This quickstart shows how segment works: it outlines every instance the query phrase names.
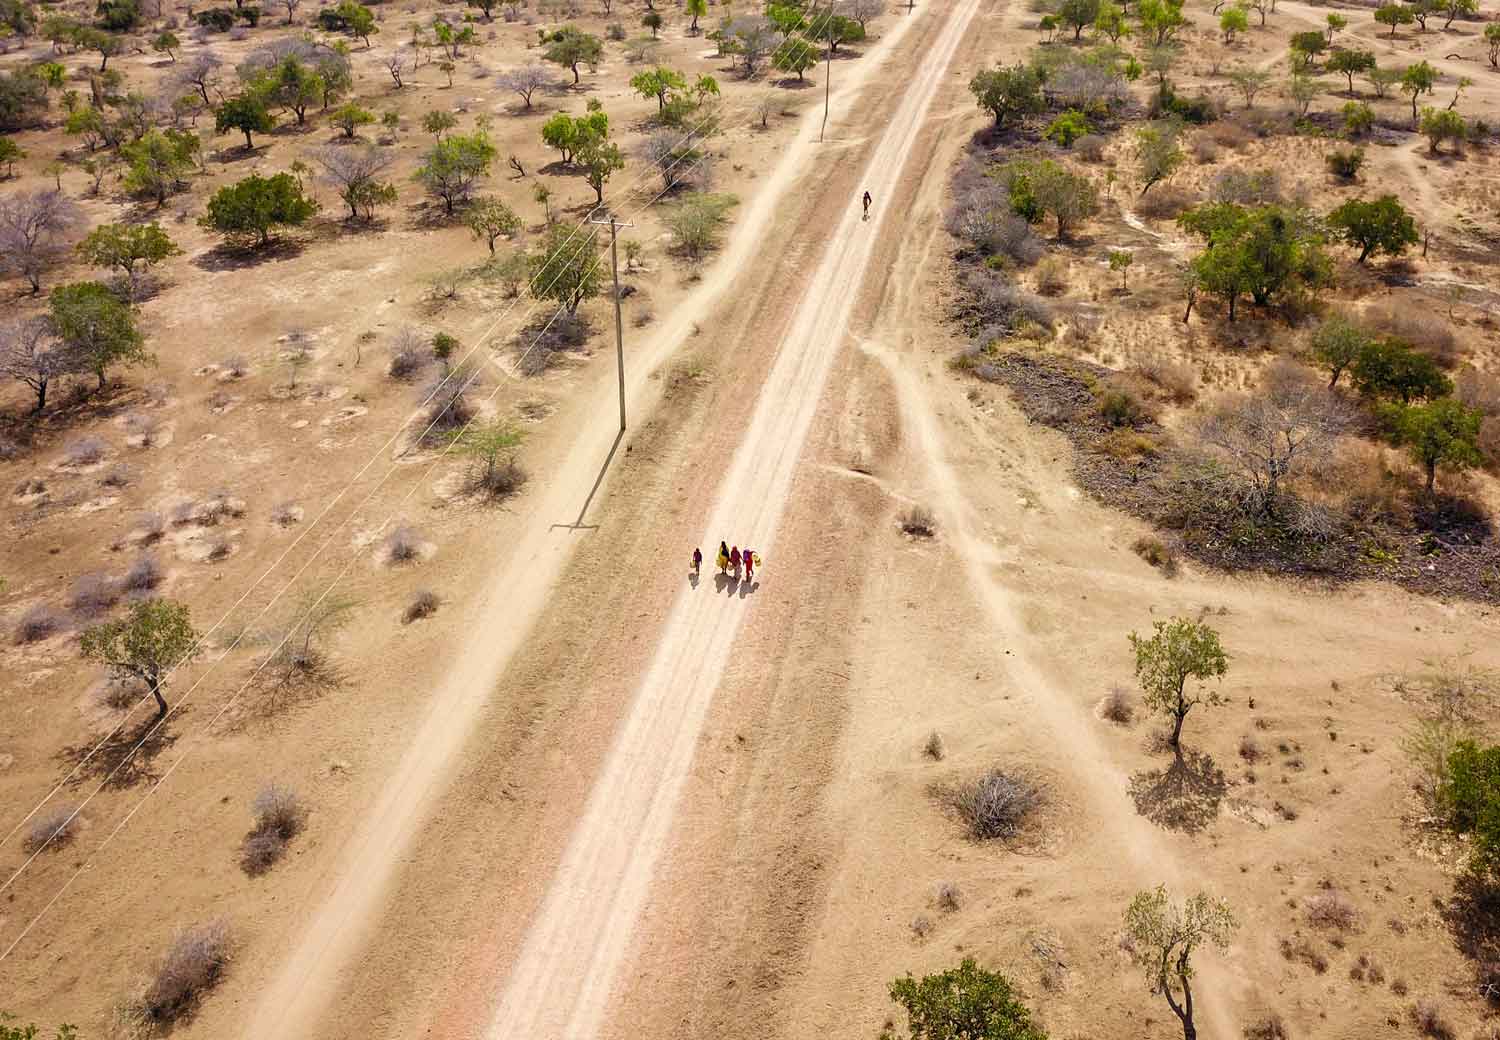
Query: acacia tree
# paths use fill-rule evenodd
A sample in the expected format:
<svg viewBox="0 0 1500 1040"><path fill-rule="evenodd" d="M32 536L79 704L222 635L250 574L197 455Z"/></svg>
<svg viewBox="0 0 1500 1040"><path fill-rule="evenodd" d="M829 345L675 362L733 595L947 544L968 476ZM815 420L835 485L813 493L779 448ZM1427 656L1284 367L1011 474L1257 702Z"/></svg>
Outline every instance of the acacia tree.
<svg viewBox="0 0 1500 1040"><path fill-rule="evenodd" d="M13 271L28 280L33 295L40 293L42 275L62 261L67 252L66 239L84 220L78 206L59 191L49 190L29 193L19 193L0 199L0 267Z"/></svg>
<svg viewBox="0 0 1500 1040"><path fill-rule="evenodd" d="M546 50L543 55L546 60L572 70L575 85L580 82L579 65L586 64L593 70L603 53L603 42L597 37L582 31L571 25L566 25L545 37Z"/></svg>
<svg viewBox="0 0 1500 1040"><path fill-rule="evenodd" d="M1344 371L1354 364L1372 342L1372 335L1361 326L1340 316L1334 316L1325 320L1314 330L1310 342L1312 358L1330 372L1329 391L1336 387Z"/></svg>
<svg viewBox="0 0 1500 1040"><path fill-rule="evenodd" d="M522 98L525 108L531 109L533 93L539 89L548 89L556 83L550 72L542 65L533 63L501 74L497 78L497 83L504 89L517 94Z"/></svg>
<svg viewBox="0 0 1500 1040"><path fill-rule="evenodd" d="M1339 399L1313 381L1297 365L1282 361L1269 367L1257 392L1228 398L1219 404L1201 423L1200 434L1204 442L1221 451L1249 482L1260 511L1274 516L1283 484L1299 466L1328 453L1339 436L1348 428L1348 414Z"/></svg>
<svg viewBox="0 0 1500 1040"><path fill-rule="evenodd" d="M1354 93L1353 79L1356 74L1366 73L1375 68L1377 63L1373 52L1365 50L1340 48L1334 50L1324 65L1328 71L1346 75L1348 83L1348 93L1352 97Z"/></svg>
<svg viewBox="0 0 1500 1040"><path fill-rule="evenodd" d="M1420 241L1414 219L1394 195L1384 195L1375 200L1348 199L1328 215L1327 226L1337 238L1360 250L1356 262L1362 264L1372 255L1398 256L1410 246Z"/></svg>
<svg viewBox="0 0 1500 1040"><path fill-rule="evenodd" d="M1412 106L1412 123L1415 127L1419 122L1418 102L1423 93L1433 93L1437 75L1436 70L1425 60L1406 68L1401 74L1400 85L1401 92L1408 95Z"/></svg>
<svg viewBox="0 0 1500 1040"><path fill-rule="evenodd" d="M1195 974L1192 964L1193 953L1206 942L1225 949L1236 924L1227 903L1199 892L1180 906L1174 904L1163 884L1154 890L1138 892L1125 912L1123 926L1133 945L1132 957L1143 970L1151 993L1162 995L1182 1026L1184 1040L1197 1040L1192 983Z"/></svg>
<svg viewBox="0 0 1500 1040"><path fill-rule="evenodd" d="M565 308L570 316L575 314L582 301L598 292L601 276L594 235L577 236L556 225L549 227L540 248L529 256L531 291L536 298L552 300Z"/></svg>
<svg viewBox="0 0 1500 1040"><path fill-rule="evenodd" d="M990 112L997 128L1002 128L1025 116L1042 111L1045 105L1041 90L1040 76L1032 66L1019 63L1013 66L979 71L971 80L969 87L979 106Z"/></svg>
<svg viewBox="0 0 1500 1040"><path fill-rule="evenodd" d="M520 217L500 199L484 199L472 206L465 217L465 223L477 239L486 242L491 256L496 253L495 244L498 239L516 234L522 227Z"/></svg>
<svg viewBox="0 0 1500 1040"><path fill-rule="evenodd" d="M118 675L135 679L146 684L156 701L159 719L166 716L169 708L163 693L169 673L193 659L199 653L199 636L192 626L188 607L170 600L153 598L134 605L127 617L93 626L83 632L80 645L84 658L102 662Z"/></svg>
<svg viewBox="0 0 1500 1040"><path fill-rule="evenodd" d="M136 326L132 310L104 285L97 282L80 282L54 288L49 295L50 321L57 336L68 349L76 353L86 367L96 374L100 390L106 386L108 368L117 364L131 365L154 362L154 358L144 349L144 338Z"/></svg>
<svg viewBox="0 0 1500 1040"><path fill-rule="evenodd" d="M375 206L395 201L396 188L380 177L391 165L394 159L389 153L370 145L359 147L327 145L314 152L311 159L322 168L324 178L335 190L340 198L349 209L349 220L372 220Z"/></svg>
<svg viewBox="0 0 1500 1040"><path fill-rule="evenodd" d="M140 275L156 264L183 252L157 222L146 224L105 224L94 228L78 247L79 254L88 262L96 266L117 269L127 277L132 300L134 299Z"/></svg>
<svg viewBox="0 0 1500 1040"><path fill-rule="evenodd" d="M1478 445L1483 412L1476 408L1470 408L1449 396L1417 405L1397 406L1390 417L1394 442L1406 448L1414 461L1423 467L1426 477L1426 491L1433 494L1437 471L1440 466L1456 471L1483 464L1483 458Z"/></svg>
<svg viewBox="0 0 1500 1040"><path fill-rule="evenodd" d="M1008 978L999 973L980 968L973 958L965 958L957 968L915 979L909 974L890 983L890 998L907 1012L906 1040L1046 1040L1046 1033L1032 1021L1031 1014ZM879 1040L897 1040L897 1035L888 1027Z"/></svg>
<svg viewBox="0 0 1500 1040"><path fill-rule="evenodd" d="M1028 173L1030 191L1039 207L1057 220L1057 240L1066 241L1068 228L1076 222L1086 219L1099 211L1098 189L1088 177L1075 172L1064 165L1050 160L1041 160Z"/></svg>
<svg viewBox="0 0 1500 1040"><path fill-rule="evenodd" d="M452 135L440 141L428 152L425 161L413 176L435 197L442 200L447 214L453 214L457 205L467 202L479 181L487 177L496 152L494 145L482 130L470 135Z"/></svg>
<svg viewBox="0 0 1500 1040"><path fill-rule="evenodd" d="M1200 687L1189 690L1188 679L1204 680L1221 678L1227 672L1227 659L1216 631L1206 625L1183 618L1154 622L1154 634L1148 638L1130 632L1129 639L1135 653L1135 674L1148 710L1173 718L1173 729L1169 741L1178 759L1182 757L1180 735L1186 716L1197 704L1217 705L1222 699L1216 690Z"/></svg>
<svg viewBox="0 0 1500 1040"><path fill-rule="evenodd" d="M196 133L169 128L160 130L152 128L136 141L121 145L119 153L128 166L122 184L127 190L155 198L158 210L163 206L168 195L184 185L186 175L195 167L201 144Z"/></svg>
<svg viewBox="0 0 1500 1040"><path fill-rule="evenodd" d="M1228 76L1231 85L1244 96L1246 110L1253 106L1254 97L1268 87L1272 78L1271 72L1251 66L1240 66L1229 71Z"/></svg>
<svg viewBox="0 0 1500 1040"><path fill-rule="evenodd" d="M232 185L223 187L210 198L205 216L199 220L200 225L223 234L232 241L250 241L259 246L269 245L273 228L300 226L313 216L319 208L317 202L304 194L302 183L291 174L284 172L268 178L252 175Z"/></svg>
<svg viewBox="0 0 1500 1040"><path fill-rule="evenodd" d="M1406 4L1396 3L1382 3L1375 11L1373 15L1375 21L1379 23L1390 27L1389 37L1394 38L1398 26L1412 23L1415 19L1413 11Z"/></svg>
<svg viewBox="0 0 1500 1040"><path fill-rule="evenodd" d="M1136 155L1143 184L1142 196L1155 184L1169 177L1181 164L1184 158L1179 142L1182 127L1176 120L1161 120L1137 129L1135 137Z"/></svg>
<svg viewBox="0 0 1500 1040"><path fill-rule="evenodd" d="M48 391L54 380L86 370L83 360L77 351L57 339L47 318L38 316L30 318L13 320L0 327L0 376L18 381L29 387L36 397L34 413L39 414L45 407Z"/></svg>

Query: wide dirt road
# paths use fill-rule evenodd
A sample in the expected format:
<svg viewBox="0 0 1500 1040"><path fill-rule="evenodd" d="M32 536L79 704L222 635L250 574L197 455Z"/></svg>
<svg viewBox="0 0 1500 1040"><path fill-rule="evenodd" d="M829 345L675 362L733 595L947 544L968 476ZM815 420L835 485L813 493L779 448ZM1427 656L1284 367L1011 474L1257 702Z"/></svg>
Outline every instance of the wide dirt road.
<svg viewBox="0 0 1500 1040"><path fill-rule="evenodd" d="M574 516L599 478L598 465L615 443L613 381L601 381L589 423L544 494L525 503L527 535L516 545L507 565L486 578L484 597L451 670L364 825L344 848L298 938L243 1020L242 1036L312 1036L376 925L411 841L451 780L457 756L504 669L526 640L533 620L544 610L580 533L556 523ZM895 22L859 69L845 72L834 98L859 96L876 50L889 53L916 20L946 18L941 45L909 91L880 143L867 183L878 199L872 220L862 224L855 199L827 257L811 275L813 283L760 401L778 404L757 417L727 485L740 493L720 495L713 525L728 537L751 540L769 558L779 509L740 509L740 501L772 505L784 498L790 474L830 362L843 339L838 335L884 216L877 203L894 180L951 54L978 5L971 0L945 13L933 11ZM761 256L764 232L774 224L778 206L813 161L818 148L816 119L811 117L746 211L728 248L694 295L632 359L627 391L634 409L647 394L646 378L697 332L697 324L746 264L779 262L779 257ZM601 830L616 881L585 897L621 910L601 920L628 924L650 877L650 863L634 857L641 822L649 819L658 848L674 794L666 778L679 773L691 753L693 728L681 729L682 745L670 754L671 767L625 781L637 810L628 817L621 802L610 805L610 827ZM652 747L653 766L666 764L666 746L648 723L665 706L660 695L673 690L670 710L681 710L683 693L703 712L713 688L713 676L673 675L673 655L659 661L621 732L620 747ZM711 603L715 591L709 577L692 602L715 618L733 616L721 639L728 639L754 595ZM601 789L617 783L631 757L616 749ZM550 910L538 919L528 951L536 946L554 916ZM514 973L518 985L527 977L528 952ZM679 603L674 632L692 616ZM681 660L692 656L697 642L682 640ZM554 892L571 890L566 867ZM545 965L547 971L566 975L561 959ZM595 857L593 851L569 856L568 864ZM606 947L618 952L623 934ZM605 937L578 931L586 940Z"/></svg>
<svg viewBox="0 0 1500 1040"><path fill-rule="evenodd" d="M675 603L647 675L635 697L540 910L515 961L489 1035L495 1039L533 1036L583 1038L597 1035L672 822L705 717L742 623L755 604L755 587L714 574L709 567L699 588L685 588ZM894 195L913 144L952 57L978 7L977 0L963 0L946 13L947 24L883 133L861 181L877 200L868 220L862 219L858 201L852 199L819 263L809 272L802 298L699 542L711 556L720 539L756 548L773 563L777 530L801 451L834 359L846 344L848 321L887 213L878 202Z"/></svg>

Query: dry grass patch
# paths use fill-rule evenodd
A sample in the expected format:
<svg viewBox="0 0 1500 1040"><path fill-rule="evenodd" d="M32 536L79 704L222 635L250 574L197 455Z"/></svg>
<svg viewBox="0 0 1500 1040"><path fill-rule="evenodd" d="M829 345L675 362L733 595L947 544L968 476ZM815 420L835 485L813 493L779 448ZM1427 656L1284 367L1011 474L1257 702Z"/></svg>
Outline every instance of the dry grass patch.
<svg viewBox="0 0 1500 1040"><path fill-rule="evenodd" d="M75 826L77 822L76 809L70 806L63 806L50 811L32 821L24 843L25 849L30 855L45 849L56 851L73 839Z"/></svg>
<svg viewBox="0 0 1500 1040"><path fill-rule="evenodd" d="M256 876L265 872L282 856L288 844L302 828L305 821L305 811L296 792L288 787L272 784L262 789L251 805L255 823L242 845L241 867L249 875Z"/></svg>
<svg viewBox="0 0 1500 1040"><path fill-rule="evenodd" d="M1359 918L1357 909L1340 892L1330 889L1318 893L1304 900L1303 907L1305 915L1310 925L1317 928L1344 931L1352 930L1357 926Z"/></svg>
<svg viewBox="0 0 1500 1040"><path fill-rule="evenodd" d="M190 1017L203 997L221 980L232 954L230 931L226 921L219 919L195 927L184 929L178 933L140 994L122 1006L120 1017L127 1033L142 1037L170 1030L176 1023Z"/></svg>
<svg viewBox="0 0 1500 1040"><path fill-rule="evenodd" d="M1042 787L1025 777L999 769L994 769L947 791L947 801L964 822L972 838L981 841L1012 838L1018 835L1044 803L1045 793Z"/></svg>
<svg viewBox="0 0 1500 1040"><path fill-rule="evenodd" d="M934 514L928 508L915 504L900 514L898 518L898 522L902 531L909 536L920 538L932 538L936 532L936 520Z"/></svg>
<svg viewBox="0 0 1500 1040"><path fill-rule="evenodd" d="M1151 536L1144 536L1135 540L1130 548L1146 562L1161 571L1167 577L1175 577L1179 571L1179 563L1174 553L1158 538Z"/></svg>
<svg viewBox="0 0 1500 1040"><path fill-rule="evenodd" d="M1100 703L1099 710L1102 718L1120 725L1129 725L1134 719L1134 704L1129 692L1122 686L1113 686Z"/></svg>
<svg viewBox="0 0 1500 1040"><path fill-rule="evenodd" d="M17 644L26 644L40 641L49 637L64 627L65 619L56 609L44 604L37 604L27 609L17 622L14 639Z"/></svg>
<svg viewBox="0 0 1500 1040"><path fill-rule="evenodd" d="M436 613L441 601L437 595L429 590L420 590L414 596L412 600L403 611L402 620L404 624L409 624L415 621L427 618Z"/></svg>

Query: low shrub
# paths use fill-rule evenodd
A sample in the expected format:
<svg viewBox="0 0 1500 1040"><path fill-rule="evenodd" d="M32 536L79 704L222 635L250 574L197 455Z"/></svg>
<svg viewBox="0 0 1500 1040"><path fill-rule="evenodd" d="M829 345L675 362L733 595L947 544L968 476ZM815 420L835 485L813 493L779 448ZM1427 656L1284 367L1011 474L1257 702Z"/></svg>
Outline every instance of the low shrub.
<svg viewBox="0 0 1500 1040"><path fill-rule="evenodd" d="M393 530L385 541L385 551L388 560L394 563L402 563L414 561L421 556L422 539L416 530L408 526L402 525Z"/></svg>
<svg viewBox="0 0 1500 1040"><path fill-rule="evenodd" d="M82 466L91 465L102 460L107 452L109 446L98 437L86 436L69 443L64 452L64 464L71 466Z"/></svg>
<svg viewBox="0 0 1500 1040"><path fill-rule="evenodd" d="M1244 1040L1288 1040L1288 1033L1280 1014L1271 1013L1263 1018L1245 1027L1244 1032Z"/></svg>
<svg viewBox="0 0 1500 1040"><path fill-rule="evenodd" d="M923 746L923 753L929 758L935 761L941 761L945 756L945 744L939 732L933 731L929 736Z"/></svg>
<svg viewBox="0 0 1500 1040"><path fill-rule="evenodd" d="M1418 1001L1411 1010L1411 1020L1418 1033L1433 1040L1453 1040L1454 1032L1437 1006L1429 1001Z"/></svg>
<svg viewBox="0 0 1500 1040"><path fill-rule="evenodd" d="M1174 220L1183 212L1201 201L1199 195L1190 189L1171 184L1159 184L1135 201L1134 208L1135 213L1142 218L1156 220Z"/></svg>
<svg viewBox="0 0 1500 1040"><path fill-rule="evenodd" d="M1156 359L1135 366L1134 372L1159 390L1166 399L1176 405L1191 404L1197 397L1196 375L1191 367L1181 363Z"/></svg>
<svg viewBox="0 0 1500 1040"><path fill-rule="evenodd" d="M1280 939L1280 951L1283 958L1289 961L1302 963L1313 970L1315 974L1324 974L1328 967L1327 959L1315 946L1304 937L1299 936L1294 939Z"/></svg>
<svg viewBox="0 0 1500 1040"><path fill-rule="evenodd" d="M1165 576L1172 577L1178 573L1179 565L1175 554L1160 539L1149 536L1142 536L1133 542L1131 548L1139 557L1152 566L1162 571Z"/></svg>
<svg viewBox="0 0 1500 1040"><path fill-rule="evenodd" d="M39 604L25 610L16 624L15 641L19 644L33 643L48 638L64 626L64 618L55 609L43 604Z"/></svg>
<svg viewBox="0 0 1500 1040"><path fill-rule="evenodd" d="M138 1001L138 1017L148 1026L167 1027L192 1010L205 993L218 983L231 957L230 933L227 923L221 919L179 932L158 965L154 976Z"/></svg>
<svg viewBox="0 0 1500 1040"><path fill-rule="evenodd" d="M918 505L913 505L901 513L898 520L902 531L910 536L922 538L932 538L936 532L936 521L932 512L925 507Z"/></svg>
<svg viewBox="0 0 1500 1040"><path fill-rule="evenodd" d="M1098 393L1095 406L1096 413L1110 428L1140 427L1150 422L1153 418L1147 406L1131 391L1121 386L1107 386Z"/></svg>
<svg viewBox="0 0 1500 1040"><path fill-rule="evenodd" d="M1328 154L1325 161L1331 173L1345 180L1352 180L1357 176L1365 161L1364 150L1359 148L1350 149L1335 149Z"/></svg>
<svg viewBox="0 0 1500 1040"><path fill-rule="evenodd" d="M428 590L421 590L416 593L411 601L403 611L402 620L406 624L429 617L436 612L440 604L440 599L436 594Z"/></svg>
<svg viewBox="0 0 1500 1040"><path fill-rule="evenodd" d="M119 601L121 594L120 583L107 575L97 572L81 575L74 583L70 595L70 607L76 615L82 618L95 618L106 612Z"/></svg>
<svg viewBox="0 0 1500 1040"><path fill-rule="evenodd" d="M265 872L281 857L287 845L301 830L305 821L305 811L296 792L288 787L272 784L261 789L252 803L254 825L242 844L241 866L246 873L254 876Z"/></svg>
<svg viewBox="0 0 1500 1040"><path fill-rule="evenodd" d="M26 853L35 854L44 848L55 852L72 840L77 820L75 807L63 806L52 810L34 819L30 824L24 844Z"/></svg>
<svg viewBox="0 0 1500 1040"><path fill-rule="evenodd" d="M950 882L945 882L939 885L936 896L936 906L945 912L955 912L961 908L963 900L961 889L955 884Z"/></svg>
<svg viewBox="0 0 1500 1040"><path fill-rule="evenodd" d="M1105 696L1100 706L1100 715L1107 720L1122 725L1128 725L1134 718L1134 705L1130 694L1124 687L1114 686Z"/></svg>
<svg viewBox="0 0 1500 1040"><path fill-rule="evenodd" d="M1007 839L1018 834L1033 814L1043 804L1044 792L1040 787L1026 778L996 769L957 787L951 794L951 804L966 824L971 836L977 840Z"/></svg>
<svg viewBox="0 0 1500 1040"><path fill-rule="evenodd" d="M1304 900L1303 909L1308 922L1315 927L1344 931L1351 930L1358 924L1358 911L1341 893L1330 890L1318 893Z"/></svg>

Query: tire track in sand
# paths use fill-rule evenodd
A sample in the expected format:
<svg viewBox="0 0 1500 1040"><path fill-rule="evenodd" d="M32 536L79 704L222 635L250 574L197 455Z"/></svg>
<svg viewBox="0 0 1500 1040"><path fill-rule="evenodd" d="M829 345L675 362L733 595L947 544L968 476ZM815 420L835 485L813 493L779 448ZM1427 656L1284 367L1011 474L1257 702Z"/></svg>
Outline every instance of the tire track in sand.
<svg viewBox="0 0 1500 1040"><path fill-rule="evenodd" d="M706 713L737 633L755 599L731 586L727 595L708 577L699 589L685 589L674 603L650 668L634 698L555 875L514 962L488 1035L493 1040L545 1037L549 1040L591 1040L599 1034L658 862L668 843L674 813L689 772ZM946 14L947 22L885 129L862 181L878 201L870 220L864 222L853 198L802 295L699 543L712 553L721 537L749 542L772 559L777 529L806 437L835 357L845 343L848 322L886 215L879 199L893 197L915 139L957 47L978 8L978 0L960 0Z"/></svg>

